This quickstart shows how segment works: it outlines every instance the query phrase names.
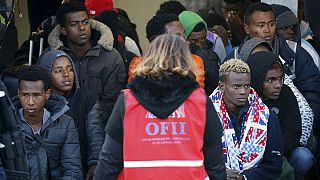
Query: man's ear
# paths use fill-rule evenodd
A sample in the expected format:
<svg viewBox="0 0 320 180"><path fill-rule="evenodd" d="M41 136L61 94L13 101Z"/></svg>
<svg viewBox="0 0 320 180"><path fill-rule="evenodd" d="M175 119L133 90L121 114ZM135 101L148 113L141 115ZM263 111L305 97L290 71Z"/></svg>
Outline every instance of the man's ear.
<svg viewBox="0 0 320 180"><path fill-rule="evenodd" d="M244 24L244 29L247 35L249 35L249 27L245 22Z"/></svg>
<svg viewBox="0 0 320 180"><path fill-rule="evenodd" d="M60 25L60 33L65 36L66 36L66 31L65 27L61 27Z"/></svg>
<svg viewBox="0 0 320 180"><path fill-rule="evenodd" d="M46 100L48 100L51 94L51 89L48 89L46 92Z"/></svg>
<svg viewBox="0 0 320 180"><path fill-rule="evenodd" d="M225 90L225 83L221 81L219 81L219 86L221 91L224 92Z"/></svg>

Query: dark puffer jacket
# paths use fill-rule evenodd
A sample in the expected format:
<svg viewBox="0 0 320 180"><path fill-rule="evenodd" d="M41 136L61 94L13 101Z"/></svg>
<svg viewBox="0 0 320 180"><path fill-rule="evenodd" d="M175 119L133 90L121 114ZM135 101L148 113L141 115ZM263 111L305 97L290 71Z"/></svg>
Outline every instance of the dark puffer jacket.
<svg viewBox="0 0 320 180"><path fill-rule="evenodd" d="M40 134L34 134L32 129L24 119L22 112L21 105L18 97L14 97L12 101L16 108L21 111L20 116L21 123L20 126L25 139L25 143L29 167L31 175L31 179L35 180L37 179L41 180L48 179L63 179L82 180L82 170L78 134L73 121L71 117L64 114L69 109L66 101L64 97L58 95L52 94L47 102L46 101L45 107L50 114L50 118L41 126Z"/></svg>
<svg viewBox="0 0 320 180"><path fill-rule="evenodd" d="M103 24L97 21L89 19L89 21L91 28L91 37L90 41L92 46L86 53L82 59L80 59L68 48L66 41L66 37L60 34L60 26L56 26L50 34L48 38L48 42L51 49L59 49L67 53L72 59L75 65L77 74L79 78L81 90L80 88L81 95L85 94L89 91L93 91L98 97L101 103L103 112L103 117L105 120L105 125L111 113L115 102L121 90L125 87L126 77L126 73L124 63L120 55L117 50L113 49L113 38L111 30Z"/></svg>
<svg viewBox="0 0 320 180"><path fill-rule="evenodd" d="M41 57L36 64L40 66L47 70L50 75L55 61L58 57L67 57L70 61L73 67L74 72L74 82L73 89L65 95L66 100L67 99L70 110L67 111L66 114L72 117L74 121L79 134L80 147L81 151L82 164L84 175L85 176L89 167L97 164L99 157L100 152L104 141L104 129L101 109L101 105L94 93L90 91L85 94L80 94L79 78L78 78L74 64L69 56L64 52L60 50L52 50L40 56Z"/></svg>

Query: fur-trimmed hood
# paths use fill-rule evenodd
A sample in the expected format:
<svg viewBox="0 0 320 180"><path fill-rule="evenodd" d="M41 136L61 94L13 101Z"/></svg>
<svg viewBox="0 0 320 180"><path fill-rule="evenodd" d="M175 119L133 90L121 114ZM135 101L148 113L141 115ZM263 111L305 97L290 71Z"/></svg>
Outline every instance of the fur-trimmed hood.
<svg viewBox="0 0 320 180"><path fill-rule="evenodd" d="M109 27L98 21L91 19L89 19L89 23L92 30L93 30L91 33L91 38L93 37L94 31L93 33L94 30L100 33L100 37L98 41L97 40L97 44L99 44L107 50L112 50L114 41L112 33ZM61 37L60 29L60 25L57 25L48 36L48 43L51 49L60 49L61 46L64 46L64 44L60 37Z"/></svg>

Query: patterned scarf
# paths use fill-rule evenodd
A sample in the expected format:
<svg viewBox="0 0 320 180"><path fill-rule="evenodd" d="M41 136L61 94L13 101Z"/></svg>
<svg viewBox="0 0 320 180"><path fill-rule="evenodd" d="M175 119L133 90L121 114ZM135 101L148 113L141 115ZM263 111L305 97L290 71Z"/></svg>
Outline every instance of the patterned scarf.
<svg viewBox="0 0 320 180"><path fill-rule="evenodd" d="M223 99L224 96L219 87L210 95L210 99L211 99L219 117L224 129L224 132L222 138L222 143L225 160L225 164L227 169L229 168L237 170L241 172L252 168L258 166L259 162L262 160L266 145L267 137L267 125L269 117L269 111L268 107L264 104L255 91L251 87L250 92L248 99L249 103L249 109L246 115L243 120L241 130L240 141L237 137L234 130L232 122L227 112Z"/></svg>

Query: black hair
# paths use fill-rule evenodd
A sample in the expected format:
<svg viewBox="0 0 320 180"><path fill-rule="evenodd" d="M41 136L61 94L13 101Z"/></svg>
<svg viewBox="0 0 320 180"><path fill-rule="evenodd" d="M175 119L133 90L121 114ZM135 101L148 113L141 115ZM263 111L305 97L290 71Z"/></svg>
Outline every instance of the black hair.
<svg viewBox="0 0 320 180"><path fill-rule="evenodd" d="M150 42L157 36L165 33L165 25L171 22L178 21L179 21L179 17L177 15L173 14L157 14L151 18L148 22L146 28L146 36L149 42Z"/></svg>
<svg viewBox="0 0 320 180"><path fill-rule="evenodd" d="M205 24L204 23L200 23L198 24L193 28L192 32L199 32L206 29L205 26Z"/></svg>
<svg viewBox="0 0 320 180"><path fill-rule="evenodd" d="M61 5L58 9L56 13L56 17L58 22L60 26L64 27L66 24L66 20L65 18L66 14L73 12L85 11L87 15L87 10L85 5L81 2L77 1L70 1L72 2L65 3Z"/></svg>
<svg viewBox="0 0 320 180"><path fill-rule="evenodd" d="M165 2L160 5L160 9L155 13L158 14L174 14L178 15L182 12L187 10L186 9L180 2L176 1L167 1Z"/></svg>
<svg viewBox="0 0 320 180"><path fill-rule="evenodd" d="M218 14L214 8L203 8L199 10L198 11L197 13L202 17L204 21L206 21L208 28L211 28L216 25L220 25L224 27L227 31L229 28L227 22L224 17Z"/></svg>
<svg viewBox="0 0 320 180"><path fill-rule="evenodd" d="M273 10L271 6L271 5L265 3L259 2L255 2L257 3L251 3L247 8L244 14L244 20L245 24L250 24L250 22L252 15L255 11L268 12L272 12L273 14Z"/></svg>
<svg viewBox="0 0 320 180"><path fill-rule="evenodd" d="M20 90L20 84L21 80L30 81L36 81L40 80L43 81L44 85L44 90L47 91L49 87L49 75L46 69L43 68L39 66L34 65L28 66L23 67L19 70L17 75L18 79L18 86Z"/></svg>

